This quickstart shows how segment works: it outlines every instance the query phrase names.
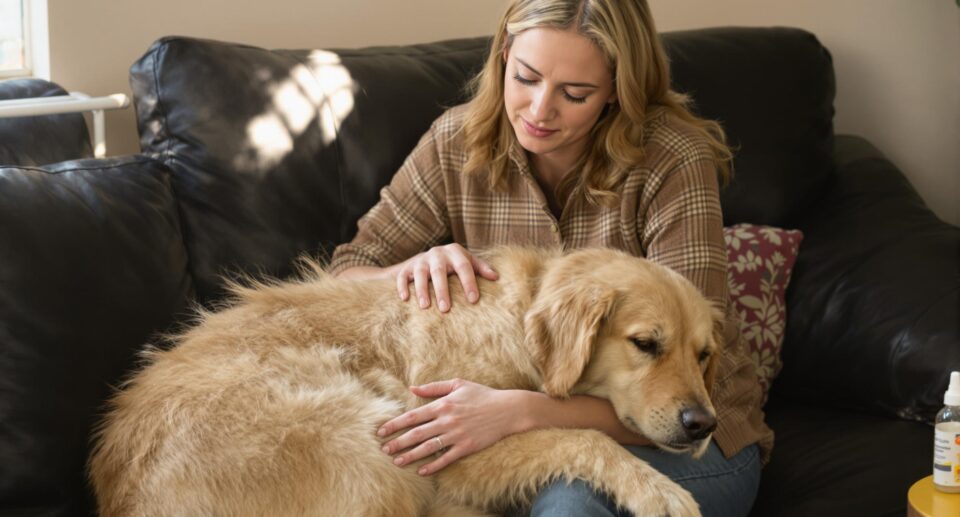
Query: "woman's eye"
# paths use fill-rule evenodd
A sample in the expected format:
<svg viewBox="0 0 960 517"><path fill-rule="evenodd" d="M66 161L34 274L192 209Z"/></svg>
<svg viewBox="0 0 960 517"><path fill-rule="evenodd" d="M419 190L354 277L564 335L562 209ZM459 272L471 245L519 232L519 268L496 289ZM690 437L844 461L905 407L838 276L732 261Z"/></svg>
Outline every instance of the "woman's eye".
<svg viewBox="0 0 960 517"><path fill-rule="evenodd" d="M526 85L531 85L535 83L536 81L522 77L519 73L518 73L513 76L515 80L521 84Z"/></svg>
<svg viewBox="0 0 960 517"><path fill-rule="evenodd" d="M564 91L563 94L566 99L571 102L576 103L578 104L583 103L586 101L586 97L579 97L573 96Z"/></svg>
<svg viewBox="0 0 960 517"><path fill-rule="evenodd" d="M580 97L575 96L571 95L565 91L562 91L563 95L565 99L572 103L579 104L586 102L586 96ZM535 84L537 81L534 79L528 79L522 76L517 72L513 77L517 82L523 85L528 86Z"/></svg>

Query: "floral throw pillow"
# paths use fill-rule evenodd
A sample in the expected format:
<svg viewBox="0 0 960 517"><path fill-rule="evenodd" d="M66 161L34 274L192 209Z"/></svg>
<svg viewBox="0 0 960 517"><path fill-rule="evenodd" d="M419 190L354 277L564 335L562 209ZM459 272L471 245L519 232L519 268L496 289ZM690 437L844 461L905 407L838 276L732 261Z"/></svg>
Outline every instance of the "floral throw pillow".
<svg viewBox="0 0 960 517"><path fill-rule="evenodd" d="M746 224L723 228L728 258L728 281L731 301L741 320L741 334L748 351L755 363L765 402L770 385L782 367L780 352L784 336L786 318L785 293L803 236L801 231Z"/></svg>

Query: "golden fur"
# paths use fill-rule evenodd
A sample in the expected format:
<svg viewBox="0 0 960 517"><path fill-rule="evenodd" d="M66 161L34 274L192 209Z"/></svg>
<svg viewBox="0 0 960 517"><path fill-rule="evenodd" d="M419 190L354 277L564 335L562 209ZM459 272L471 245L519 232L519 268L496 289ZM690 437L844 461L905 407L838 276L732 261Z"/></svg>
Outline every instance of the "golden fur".
<svg viewBox="0 0 960 517"><path fill-rule="evenodd" d="M481 281L481 302L468 304L456 281L451 282L452 310L445 314L399 301L392 281L348 281L332 277L313 263L303 280L234 288L235 302L223 311L202 314L198 325L177 338L175 348L147 351L148 364L117 394L97 436L89 468L101 516L238 515L480 515L528 500L537 488L554 479L583 478L638 515L699 516L696 504L688 493L599 431L550 429L513 435L426 478L415 474L421 462L399 468L381 451L376 429L386 421L427 401L413 397L406 386L459 377L495 387L539 390L556 397L587 393L610 399L623 423L667 449L700 454L710 439L685 439L678 414L684 407L698 407L713 415L703 376L710 376L707 355L716 350L717 313L689 282L664 267L616 251L595 249L563 254L535 249L499 248L486 256L502 276L497 282ZM645 353L631 338L657 342L658 354Z"/></svg>

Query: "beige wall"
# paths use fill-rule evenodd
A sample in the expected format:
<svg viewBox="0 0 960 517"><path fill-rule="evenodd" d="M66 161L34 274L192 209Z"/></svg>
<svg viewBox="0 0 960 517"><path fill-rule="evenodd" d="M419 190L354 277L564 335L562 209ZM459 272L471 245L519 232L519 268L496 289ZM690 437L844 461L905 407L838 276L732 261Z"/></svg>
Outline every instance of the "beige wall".
<svg viewBox="0 0 960 517"><path fill-rule="evenodd" d="M154 40L166 35L181 35L240 42L271 48L304 48L353 47L387 44L403 44L488 34L497 21L504 3L499 0L276 0L252 2L229 0L48 0L51 71L51 79L69 89L96 95L120 92L130 94L128 75L129 66L142 55ZM139 148L133 108L106 113L107 149L109 155L139 152Z"/></svg>
<svg viewBox="0 0 960 517"><path fill-rule="evenodd" d="M940 217L955 224L960 224L960 7L952 0L649 0L660 30L675 30L717 25L765 26L782 25L801 27L815 33L832 54L837 77L837 91L835 128L837 132L858 134L867 137L903 170L920 194Z"/></svg>
<svg viewBox="0 0 960 517"><path fill-rule="evenodd" d="M816 33L833 55L838 76L836 131L865 135L902 168L927 202L944 219L960 225L960 8L951 0L650 0L661 31L719 25L784 25L801 27ZM241 42L273 48L348 47L382 44L399 44L487 34L492 30L504 4L504 0L273 0L269 2L239 2L231 0L49 0L51 77L69 89L95 94L128 92L127 68L161 35L178 34ZM133 109L107 114L109 154L137 152L137 140Z"/></svg>

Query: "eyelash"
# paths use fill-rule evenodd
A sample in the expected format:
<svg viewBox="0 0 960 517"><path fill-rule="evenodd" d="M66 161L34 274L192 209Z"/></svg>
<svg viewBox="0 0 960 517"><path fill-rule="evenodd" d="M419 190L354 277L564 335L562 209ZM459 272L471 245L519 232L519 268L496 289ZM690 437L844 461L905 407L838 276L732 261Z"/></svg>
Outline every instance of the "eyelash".
<svg viewBox="0 0 960 517"><path fill-rule="evenodd" d="M570 95L565 91L563 91L563 96L569 101L576 104L581 104L586 101L586 97L575 97ZM529 86L535 83L536 81L523 78L523 77L516 73L513 77L517 82L525 86Z"/></svg>

